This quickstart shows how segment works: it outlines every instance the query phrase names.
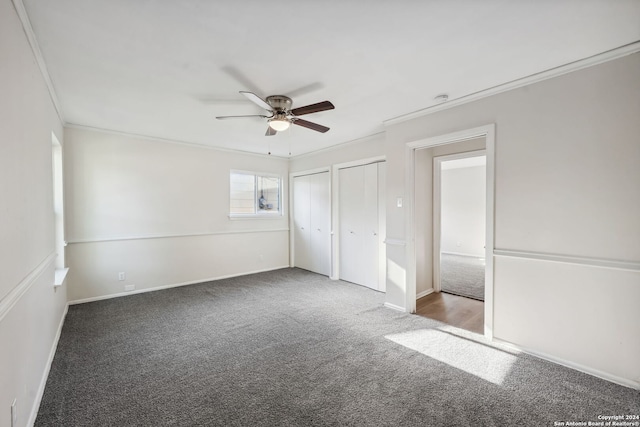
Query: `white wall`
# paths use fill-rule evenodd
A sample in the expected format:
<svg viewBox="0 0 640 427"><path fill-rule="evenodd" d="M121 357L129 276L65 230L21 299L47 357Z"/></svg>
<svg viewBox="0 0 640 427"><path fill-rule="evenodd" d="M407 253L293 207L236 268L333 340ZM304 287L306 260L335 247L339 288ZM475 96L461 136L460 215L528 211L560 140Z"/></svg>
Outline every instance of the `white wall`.
<svg viewBox="0 0 640 427"><path fill-rule="evenodd" d="M287 184L288 160L263 156L235 153L169 142L76 128L66 128L65 133L65 168L68 229L69 301L77 301L119 294L125 291L124 286L133 285L137 291L249 273L288 266L288 188ZM231 220L229 216L229 173L231 169L279 174L283 180L283 197L284 215L265 219L249 219ZM126 281L118 281L118 272L125 272Z"/></svg>
<svg viewBox="0 0 640 427"><path fill-rule="evenodd" d="M391 202L404 194L405 143L492 123L496 123L494 337L635 387L640 387L640 341L638 337L640 289L640 167L640 120L640 105L637 95L640 91L640 53L622 58L404 122L388 126L386 148L388 170L387 193ZM388 277L387 301L400 307L405 305L405 283L400 279L406 264L404 247L388 251L389 262L396 264L398 273ZM389 203L387 207L387 231L389 236L405 239L405 212Z"/></svg>
<svg viewBox="0 0 640 427"><path fill-rule="evenodd" d="M324 167L328 167L332 165L365 159L373 157L382 156L385 154L385 135L381 133L369 137L350 142L331 148L308 154L295 157L290 160L290 172L296 172L305 171Z"/></svg>
<svg viewBox="0 0 640 427"><path fill-rule="evenodd" d="M485 228L486 166L467 167L441 170L441 252L453 253L485 258Z"/></svg>
<svg viewBox="0 0 640 427"><path fill-rule="evenodd" d="M0 0L0 121L0 243L0 360L0 427L10 426L10 408L13 398L17 400L18 426L26 425L37 407L60 324L64 315L66 304L66 288L53 288L55 264L52 165L52 131L62 140L63 133L62 126L49 95L47 88L18 16L10 0Z"/></svg>

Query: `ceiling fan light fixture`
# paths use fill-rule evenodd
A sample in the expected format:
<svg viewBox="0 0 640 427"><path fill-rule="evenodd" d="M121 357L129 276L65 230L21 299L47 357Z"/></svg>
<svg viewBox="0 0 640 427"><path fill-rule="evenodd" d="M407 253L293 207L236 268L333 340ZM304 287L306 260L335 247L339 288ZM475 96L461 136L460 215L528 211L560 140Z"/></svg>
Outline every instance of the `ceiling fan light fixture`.
<svg viewBox="0 0 640 427"><path fill-rule="evenodd" d="M274 130L279 132L287 130L290 126L290 124L289 120L285 119L280 119L274 118L269 121L269 126Z"/></svg>

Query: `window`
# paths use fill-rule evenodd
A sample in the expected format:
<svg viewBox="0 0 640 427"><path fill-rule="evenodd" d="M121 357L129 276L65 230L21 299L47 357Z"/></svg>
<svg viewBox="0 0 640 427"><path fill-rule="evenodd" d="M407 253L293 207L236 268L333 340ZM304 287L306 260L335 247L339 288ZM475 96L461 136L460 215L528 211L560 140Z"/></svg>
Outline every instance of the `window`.
<svg viewBox="0 0 640 427"><path fill-rule="evenodd" d="M279 215L281 212L281 181L280 177L276 175L262 174L240 171L230 171L230 217Z"/></svg>
<svg viewBox="0 0 640 427"><path fill-rule="evenodd" d="M65 248L66 244L64 240L64 214L63 191L63 160L62 145L52 131L52 170L53 174L52 178L53 188L54 228L55 248L57 255L55 263L56 269L54 286L62 286L68 270L65 266Z"/></svg>

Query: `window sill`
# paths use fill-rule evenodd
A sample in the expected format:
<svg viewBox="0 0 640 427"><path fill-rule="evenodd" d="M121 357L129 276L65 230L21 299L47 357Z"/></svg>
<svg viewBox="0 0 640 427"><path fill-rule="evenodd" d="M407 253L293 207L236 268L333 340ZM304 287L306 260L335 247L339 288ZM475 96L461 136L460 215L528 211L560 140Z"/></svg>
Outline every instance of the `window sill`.
<svg viewBox="0 0 640 427"><path fill-rule="evenodd" d="M57 269L55 270L55 274L54 287L58 287L62 286L66 278L69 268L64 268L62 269Z"/></svg>
<svg viewBox="0 0 640 427"><path fill-rule="evenodd" d="M273 213L257 214L242 214L230 215L228 216L230 220L256 220L254 219L263 220L265 219L270 220L282 219L283 215L281 213L277 213Z"/></svg>

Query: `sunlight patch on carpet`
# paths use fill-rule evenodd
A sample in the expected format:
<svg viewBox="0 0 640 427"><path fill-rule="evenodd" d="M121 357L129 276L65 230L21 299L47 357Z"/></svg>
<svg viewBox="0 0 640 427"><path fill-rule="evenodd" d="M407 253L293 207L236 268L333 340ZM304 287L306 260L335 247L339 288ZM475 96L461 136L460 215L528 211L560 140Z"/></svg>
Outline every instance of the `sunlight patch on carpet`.
<svg viewBox="0 0 640 427"><path fill-rule="evenodd" d="M429 329L422 329L397 334L387 335L386 338L396 343L453 367L500 386L518 358L513 354L481 344L465 338L457 337L445 332Z"/></svg>

